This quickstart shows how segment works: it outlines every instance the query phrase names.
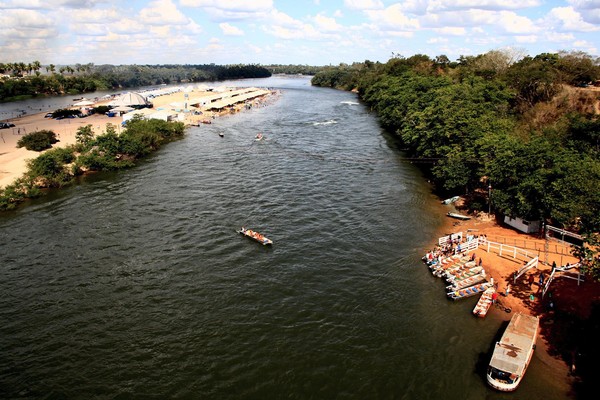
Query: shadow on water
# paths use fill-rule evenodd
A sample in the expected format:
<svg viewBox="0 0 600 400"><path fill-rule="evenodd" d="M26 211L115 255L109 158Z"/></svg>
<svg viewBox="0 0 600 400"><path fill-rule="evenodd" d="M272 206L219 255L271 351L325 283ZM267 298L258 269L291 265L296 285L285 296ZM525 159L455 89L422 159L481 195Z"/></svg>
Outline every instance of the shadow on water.
<svg viewBox="0 0 600 400"><path fill-rule="evenodd" d="M500 341L505 330L509 323L509 321L502 321L497 331L494 335L486 352L480 352L478 356L477 362L474 371L483 383L487 385L487 378L486 376L488 367L495 348L496 347L496 343Z"/></svg>

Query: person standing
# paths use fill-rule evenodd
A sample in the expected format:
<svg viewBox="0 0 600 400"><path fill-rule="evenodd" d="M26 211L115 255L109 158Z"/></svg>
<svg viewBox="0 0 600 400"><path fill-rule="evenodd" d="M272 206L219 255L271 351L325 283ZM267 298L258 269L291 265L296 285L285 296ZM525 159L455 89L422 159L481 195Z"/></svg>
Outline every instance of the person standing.
<svg viewBox="0 0 600 400"><path fill-rule="evenodd" d="M510 292L510 284L507 284L505 291L505 297L509 297L508 296Z"/></svg>

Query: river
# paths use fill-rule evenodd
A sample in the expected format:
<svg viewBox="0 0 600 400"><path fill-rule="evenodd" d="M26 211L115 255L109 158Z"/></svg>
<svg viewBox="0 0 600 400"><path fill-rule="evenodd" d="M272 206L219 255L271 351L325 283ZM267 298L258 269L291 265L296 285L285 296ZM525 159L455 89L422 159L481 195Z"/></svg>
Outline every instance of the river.
<svg viewBox="0 0 600 400"><path fill-rule="evenodd" d="M376 118L352 93L312 87L307 78L273 78L242 83L281 88L281 96L268 106L217 119L214 124L191 128L184 139L170 144L132 170L87 177L79 184L50 194L18 210L0 215L0 398L64 398L333 399L472 399L512 397L488 389L483 374L492 344L506 316L495 310L484 321L470 315L476 298L455 302L446 300L442 283L430 274L419 258L436 239L443 224L443 209L417 168L404 160L391 137L380 129ZM559 399L565 396L536 356L518 392L521 398ZM257 229L275 242L267 248L235 232L242 226ZM257 132L265 134L266 140L254 141Z"/></svg>

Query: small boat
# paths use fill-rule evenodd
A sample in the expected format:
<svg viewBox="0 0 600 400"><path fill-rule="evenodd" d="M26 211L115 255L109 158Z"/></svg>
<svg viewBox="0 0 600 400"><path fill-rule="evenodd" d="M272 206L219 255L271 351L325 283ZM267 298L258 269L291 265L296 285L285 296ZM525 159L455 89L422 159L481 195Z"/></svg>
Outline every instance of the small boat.
<svg viewBox="0 0 600 400"><path fill-rule="evenodd" d="M264 137L262 133L258 133L255 137L255 140L258 141L263 140L264 138Z"/></svg>
<svg viewBox="0 0 600 400"><path fill-rule="evenodd" d="M464 279L478 274L482 272L483 268L479 266L472 266L474 267L469 267L462 269L450 272L446 272L444 275L445 280L450 283Z"/></svg>
<svg viewBox="0 0 600 400"><path fill-rule="evenodd" d="M483 292L488 288L493 287L493 283L489 282L485 282L483 283L477 284L473 286L459 290L447 293L447 296L453 300L463 299Z"/></svg>
<svg viewBox="0 0 600 400"><path fill-rule="evenodd" d="M449 198L442 201L441 203L447 205L455 202L461 198L459 196L455 196L450 198Z"/></svg>
<svg viewBox="0 0 600 400"><path fill-rule="evenodd" d="M255 240L264 245L272 245L273 241L267 238L263 235L253 230L242 227L238 232L246 236Z"/></svg>
<svg viewBox="0 0 600 400"><path fill-rule="evenodd" d="M464 288L469 287L486 280L486 275L484 270L478 274L464 279L455 281L451 284L445 288L449 291L456 291Z"/></svg>
<svg viewBox="0 0 600 400"><path fill-rule="evenodd" d="M475 262L470 260L470 257L465 257L456 263L443 265L436 268L432 268L432 273L434 276L441 277L448 271L454 271L466 266L469 267L475 266Z"/></svg>
<svg viewBox="0 0 600 400"><path fill-rule="evenodd" d="M514 314L505 331L501 339L496 343L488 368L486 375L488 384L495 389L506 392L515 390L521 382L533 355L539 328L539 317L526 315L521 313Z"/></svg>
<svg viewBox="0 0 600 400"><path fill-rule="evenodd" d="M450 212L449 213L448 211L447 216L458 219L463 220L467 220L471 219L471 216L469 216L461 214Z"/></svg>
<svg viewBox="0 0 600 400"><path fill-rule="evenodd" d="M224 133L223 132L219 132L218 134L220 137L224 137Z"/></svg>
<svg viewBox="0 0 600 400"><path fill-rule="evenodd" d="M495 287L490 287L484 291L473 310L473 314L478 317L483 318L486 316L488 311L492 304L493 300L493 295L495 292Z"/></svg>

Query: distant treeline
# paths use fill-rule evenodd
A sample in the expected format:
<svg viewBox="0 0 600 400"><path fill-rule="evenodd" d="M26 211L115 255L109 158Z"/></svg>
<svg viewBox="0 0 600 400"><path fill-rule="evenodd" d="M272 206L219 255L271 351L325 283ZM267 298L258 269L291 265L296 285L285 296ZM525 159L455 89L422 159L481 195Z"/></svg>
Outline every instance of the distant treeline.
<svg viewBox="0 0 600 400"><path fill-rule="evenodd" d="M408 157L426 168L442 195L465 194L469 196L471 210L489 210L488 196L491 192L492 211L531 220L540 220L589 235L588 244L598 243L600 226L600 92L585 87L600 78L598 61L583 53L540 54L534 57L522 57L509 51L493 51L479 56L463 57L452 63L444 55L432 59L422 54L407 58L397 56L384 63L365 62L329 68L316 74L312 80L314 85L357 90L361 99L379 116L382 125L397 136ZM596 257L597 272L600 277L600 261Z"/></svg>
<svg viewBox="0 0 600 400"><path fill-rule="evenodd" d="M0 79L0 101L9 101L43 95L74 94L120 88L126 88L187 82L199 82L249 78L263 78L271 76L271 72L267 68L257 65L228 65L224 66L211 64L205 65L127 65L121 66L88 64L57 68L52 64L43 68L38 64L10 63L0 65L0 72L9 76ZM45 73L39 72L45 68Z"/></svg>
<svg viewBox="0 0 600 400"><path fill-rule="evenodd" d="M303 75L314 75L318 73L326 70L331 67L323 66L294 65L291 64L287 65L266 65L265 67L273 74Z"/></svg>

